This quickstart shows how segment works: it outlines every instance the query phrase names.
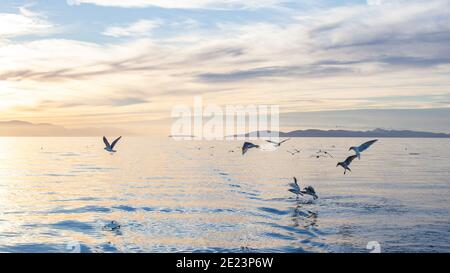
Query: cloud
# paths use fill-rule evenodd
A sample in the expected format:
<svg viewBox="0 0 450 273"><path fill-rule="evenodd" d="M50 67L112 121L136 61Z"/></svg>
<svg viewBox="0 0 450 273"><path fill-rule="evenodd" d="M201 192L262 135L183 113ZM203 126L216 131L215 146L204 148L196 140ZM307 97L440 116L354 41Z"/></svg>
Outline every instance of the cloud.
<svg viewBox="0 0 450 273"><path fill-rule="evenodd" d="M249 0L245 1L237 0L191 0L187 1L173 0L129 0L125 1L119 0L67 0L68 5L92 4L100 6L104 6L126 8L136 8L155 7L168 8L191 9L237 9L250 8L252 9L264 7L270 7L282 2L278 0Z"/></svg>
<svg viewBox="0 0 450 273"><path fill-rule="evenodd" d="M191 18L188 18L180 21L172 22L171 25L173 27L177 27L185 29L191 29L191 30L199 27L200 26L200 22Z"/></svg>
<svg viewBox="0 0 450 273"><path fill-rule="evenodd" d="M150 36L152 30L162 26L163 22L160 20L140 20L126 26L116 26L107 28L102 34L106 36L119 37L141 37Z"/></svg>
<svg viewBox="0 0 450 273"><path fill-rule="evenodd" d="M39 14L31 11L25 7L20 7L19 9L20 13L16 14L12 13L0 13L0 38L9 38L26 35L37 35L50 33L54 30L54 26Z"/></svg>
<svg viewBox="0 0 450 273"><path fill-rule="evenodd" d="M285 67L263 67L240 71L235 71L224 73L206 73L198 75L199 79L209 82L224 82L231 81L229 82L252 80L260 80L263 78L269 79L273 78L306 77L320 77L333 76L346 73L353 73L354 71L349 68L318 66L287 66Z"/></svg>
<svg viewBox="0 0 450 273"><path fill-rule="evenodd" d="M145 99L138 97L126 97L122 98L112 99L112 104L118 106L127 106L141 104L147 103L149 102Z"/></svg>
<svg viewBox="0 0 450 273"><path fill-rule="evenodd" d="M433 42L438 50L446 46L441 42L450 40L450 27L448 23L450 14L450 2L446 0L430 0L426 5L421 1L393 1L388 5L379 5L371 6L359 5L347 7L338 7L304 17L298 16L299 21L308 24L310 37L321 44L321 48L349 50L354 48L364 50L380 48L386 53L390 49L394 51L405 49L406 53L414 53L419 54L424 50L431 51L429 47L424 47L425 43Z"/></svg>

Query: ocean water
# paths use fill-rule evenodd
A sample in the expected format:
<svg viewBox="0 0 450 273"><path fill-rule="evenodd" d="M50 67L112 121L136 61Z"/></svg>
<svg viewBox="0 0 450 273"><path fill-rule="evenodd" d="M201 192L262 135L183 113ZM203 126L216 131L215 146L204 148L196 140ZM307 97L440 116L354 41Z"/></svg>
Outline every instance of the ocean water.
<svg viewBox="0 0 450 273"><path fill-rule="evenodd" d="M0 138L0 252L308 252L368 252L367 243L376 241L383 252L450 252L450 140L438 139L382 139L362 155L362 159L353 161L351 174L344 176L342 168L336 168L336 162L349 156L348 147L362 143L368 139L302 138L290 140L277 150L267 151L251 150L243 157L240 152L241 142L177 141L159 138L123 138L117 146L118 152L112 155L104 151L101 138ZM288 191L293 176L297 177L302 187L312 184L319 196L319 200L298 199ZM335 158L311 158L318 149L327 149ZM113 220L120 224L120 229L112 230L103 227ZM301 154L291 155L285 151L300 148Z"/></svg>

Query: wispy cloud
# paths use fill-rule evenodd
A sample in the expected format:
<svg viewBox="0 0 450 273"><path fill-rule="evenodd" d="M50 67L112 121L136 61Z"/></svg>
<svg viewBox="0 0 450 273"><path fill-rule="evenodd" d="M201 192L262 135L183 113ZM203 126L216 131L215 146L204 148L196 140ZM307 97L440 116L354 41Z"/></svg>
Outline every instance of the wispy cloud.
<svg viewBox="0 0 450 273"><path fill-rule="evenodd" d="M141 37L150 36L152 31L153 30L163 25L163 22L160 20L140 20L125 26L118 26L108 27L102 34L106 36L119 37Z"/></svg>
<svg viewBox="0 0 450 273"><path fill-rule="evenodd" d="M18 36L29 35L33 35L46 34L54 31L54 26L49 22L39 13L33 12L26 7L19 7L19 13L0 13L0 38L9 38Z"/></svg>
<svg viewBox="0 0 450 273"><path fill-rule="evenodd" d="M135 8L154 7L169 8L192 9L231 9L252 8L256 8L272 6L281 2L283 2L278 0L249 0L245 1L237 0L191 0L187 1L173 0L129 0L125 1L119 0L67 0L68 5L92 4L100 6L105 6L125 8Z"/></svg>
<svg viewBox="0 0 450 273"><path fill-rule="evenodd" d="M240 71L234 71L223 73L206 73L198 75L199 79L209 82L232 82L253 80L257 80L263 78L269 79L270 78L288 78L295 77L299 78L312 77L320 77L335 76L339 74L350 73L355 72L349 68L318 66L320 65L312 66L307 65L302 67L300 66L272 67L263 67Z"/></svg>
<svg viewBox="0 0 450 273"><path fill-rule="evenodd" d="M140 104L144 104L149 102L149 101L143 98L139 97L122 97L124 98L120 98L112 99L112 104L118 106L128 106Z"/></svg>

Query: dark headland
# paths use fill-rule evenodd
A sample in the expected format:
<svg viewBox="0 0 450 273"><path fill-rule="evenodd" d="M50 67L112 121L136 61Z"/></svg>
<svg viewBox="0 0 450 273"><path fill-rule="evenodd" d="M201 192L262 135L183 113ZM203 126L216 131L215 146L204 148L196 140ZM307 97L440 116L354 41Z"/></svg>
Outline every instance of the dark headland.
<svg viewBox="0 0 450 273"><path fill-rule="evenodd" d="M373 130L363 131L337 130L321 130L315 129L301 130L297 130L289 132L279 132L279 136L284 138L293 137L327 137L340 138L338 137L347 138L450 138L450 134L443 133L423 132L419 131L403 130L387 130L378 128ZM256 136L263 137L268 137L273 136L277 132L263 131L255 132L245 135L245 137L252 137Z"/></svg>

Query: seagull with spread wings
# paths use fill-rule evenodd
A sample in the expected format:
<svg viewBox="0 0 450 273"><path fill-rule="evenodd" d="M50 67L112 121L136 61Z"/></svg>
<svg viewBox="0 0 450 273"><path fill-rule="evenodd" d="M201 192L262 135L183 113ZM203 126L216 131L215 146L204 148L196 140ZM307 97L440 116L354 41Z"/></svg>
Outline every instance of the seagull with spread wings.
<svg viewBox="0 0 450 273"><path fill-rule="evenodd" d="M268 142L272 144L276 147L280 147L281 145L282 144L287 141L291 139L289 138L287 139L286 139L280 142L278 142L270 140L265 140Z"/></svg>
<svg viewBox="0 0 450 273"><path fill-rule="evenodd" d="M294 155L300 153L301 151L297 149L292 150L294 151L287 150L289 151L286 151L292 155Z"/></svg>
<svg viewBox="0 0 450 273"><path fill-rule="evenodd" d="M330 153L327 151L323 150L319 150L316 154L323 154L329 157L334 158L334 156Z"/></svg>
<svg viewBox="0 0 450 273"><path fill-rule="evenodd" d="M121 135L120 137L116 139L110 144L106 137L104 135L103 139L104 145L105 143L105 147L104 149L109 152L114 153L117 151L115 150L114 149L114 148L117 143L122 137Z"/></svg>
<svg viewBox="0 0 450 273"><path fill-rule="evenodd" d="M357 147L350 147L349 151L352 150L356 153L356 157L357 156L359 160L360 158L360 154L364 151L366 150L376 142L379 140L375 139L367 142Z"/></svg>
<svg viewBox="0 0 450 273"><path fill-rule="evenodd" d="M338 163L336 167L340 166L344 168L345 172L344 170L344 176L348 170L349 171L351 172L350 165L354 159L358 157L357 155L351 155L353 156L349 156L345 161L341 162Z"/></svg>

